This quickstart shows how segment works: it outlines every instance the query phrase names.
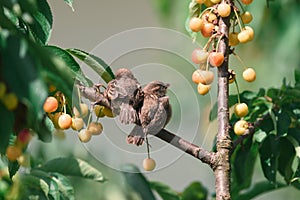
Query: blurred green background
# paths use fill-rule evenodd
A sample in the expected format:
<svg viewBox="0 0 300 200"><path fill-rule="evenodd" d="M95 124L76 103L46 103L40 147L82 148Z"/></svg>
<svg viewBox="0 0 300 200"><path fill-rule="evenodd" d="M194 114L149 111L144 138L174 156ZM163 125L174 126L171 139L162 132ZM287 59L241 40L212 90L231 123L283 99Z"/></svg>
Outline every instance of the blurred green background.
<svg viewBox="0 0 300 200"><path fill-rule="evenodd" d="M49 1L53 13L54 21L52 36L49 44L54 44L63 48L79 48L88 52L93 50L98 44L113 35L131 29L141 27L164 27L176 30L186 34L185 27L185 20L188 14L188 0L134 0L128 1L92 0L78 1L74 0L75 13L61 1ZM236 50L247 66L252 67L257 71L257 79L253 84L246 83L239 77L240 90L251 90L255 91L262 87L267 88L280 86L284 77L289 81L293 80L294 69L300 67L300 29L299 25L300 13L299 0L277 0L270 2L269 9L265 0L255 0L247 9L253 14L254 18L250 25L254 28L256 35L254 41L245 45L239 45ZM31 146L30 151L48 159L63 155L73 154L90 161L93 165L102 170L109 181L103 184L90 181L78 181L78 179L71 179L75 186L76 199L105 199L110 200L125 199L126 188L123 176L117 172L103 165L91 157L84 147L73 134L67 134L67 139L62 141L57 139L53 144L43 144L37 141ZM201 181L212 193L214 189L214 177L210 168L188 155L184 155L168 167L146 175L149 179L163 182L169 185L175 190L180 191L190 183L196 180ZM206 148L211 149L216 129L217 122L209 124L208 115L211 104L215 101L216 95L212 93L210 97L198 97L199 105L191 105L191 107L200 106L201 112L200 132L193 142ZM298 199L300 192L293 188L285 188L256 198L257 200L270 199L276 200L283 199ZM185 70L185 62L172 57L153 54L152 60L169 65L185 73L190 73ZM124 58L117 61L116 66L128 67L141 60ZM231 58L229 67L234 69L239 76L243 69L235 58ZM258 161L255 173L255 181L264 180ZM235 86L230 86L231 93L236 93ZM199 40L200 44L205 45L205 40ZM186 103L190 102L187 97Z"/></svg>

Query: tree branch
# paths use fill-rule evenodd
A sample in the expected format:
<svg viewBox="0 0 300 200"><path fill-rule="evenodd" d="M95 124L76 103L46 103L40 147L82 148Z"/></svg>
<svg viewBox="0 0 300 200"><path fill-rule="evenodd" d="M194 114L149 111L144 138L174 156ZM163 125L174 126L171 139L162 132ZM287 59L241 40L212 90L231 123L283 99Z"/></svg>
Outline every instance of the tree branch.
<svg viewBox="0 0 300 200"><path fill-rule="evenodd" d="M217 51L222 52L225 58L224 63L218 69L218 120L219 124L218 129L217 142L216 146L217 146L216 160L217 160L214 167L214 171L216 179L216 200L227 200L231 199L230 192L230 152L232 147L232 143L231 139L229 135L229 112L228 99L229 95L228 82L228 68L229 52L228 37L229 21L229 17L225 18L219 18L219 30L222 37L220 41L219 48Z"/></svg>
<svg viewBox="0 0 300 200"><path fill-rule="evenodd" d="M210 152L194 144L189 142L174 134L164 129L163 128L160 132L155 135L157 137L166 142L191 155L197 158L203 162L211 166L211 167L214 166L215 162L215 154L214 152Z"/></svg>
<svg viewBox="0 0 300 200"><path fill-rule="evenodd" d="M215 165L215 154L214 152L210 152L194 144L189 142L174 134L164 129L163 129L155 135L157 137L164 141L193 156L212 167ZM97 104L105 106L109 108L110 108L110 106L107 100L97 87L86 87L79 84L78 87L80 89L81 95L90 100L93 104Z"/></svg>

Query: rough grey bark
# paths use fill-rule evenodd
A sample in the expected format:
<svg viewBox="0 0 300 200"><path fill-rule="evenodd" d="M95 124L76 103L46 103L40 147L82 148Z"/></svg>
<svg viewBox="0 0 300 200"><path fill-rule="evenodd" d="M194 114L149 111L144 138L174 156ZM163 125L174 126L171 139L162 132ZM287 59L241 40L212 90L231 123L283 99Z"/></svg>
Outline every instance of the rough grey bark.
<svg viewBox="0 0 300 200"><path fill-rule="evenodd" d="M213 169L215 174L216 181L215 185L216 189L216 200L227 200L231 199L230 192L230 154L232 146L232 141L229 135L229 115L228 98L229 94L228 81L228 67L229 53L228 38L229 22L229 18L220 18L219 23L219 29L222 39L220 40L219 47L218 51L223 53L225 57L224 63L218 69L218 123L217 147L217 152L215 156L216 162Z"/></svg>

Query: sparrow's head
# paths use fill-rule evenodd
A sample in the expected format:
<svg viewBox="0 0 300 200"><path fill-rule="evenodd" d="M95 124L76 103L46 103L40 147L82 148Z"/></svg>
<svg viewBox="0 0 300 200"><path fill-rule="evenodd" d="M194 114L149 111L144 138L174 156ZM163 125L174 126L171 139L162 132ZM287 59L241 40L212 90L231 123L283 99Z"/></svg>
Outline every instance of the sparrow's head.
<svg viewBox="0 0 300 200"><path fill-rule="evenodd" d="M162 97L166 95L167 91L167 89L170 85L171 84L160 82L162 81L153 81L149 83L143 88L144 93L153 94L159 97Z"/></svg>
<svg viewBox="0 0 300 200"><path fill-rule="evenodd" d="M133 74L129 69L123 68L121 68L117 70L115 74L115 78L118 79L122 77L134 78Z"/></svg>

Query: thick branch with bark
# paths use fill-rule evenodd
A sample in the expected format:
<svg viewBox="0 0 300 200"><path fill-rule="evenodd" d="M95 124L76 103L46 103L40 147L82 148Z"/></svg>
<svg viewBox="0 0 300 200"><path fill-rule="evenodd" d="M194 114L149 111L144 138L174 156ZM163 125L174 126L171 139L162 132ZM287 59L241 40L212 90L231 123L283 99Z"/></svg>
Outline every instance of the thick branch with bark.
<svg viewBox="0 0 300 200"><path fill-rule="evenodd" d="M216 200L227 200L231 199L230 194L230 152L232 147L232 143L231 139L229 135L229 112L228 99L229 95L228 82L228 63L229 55L228 36L229 22L229 18L220 18L219 23L219 28L222 39L220 40L219 47L218 51L223 53L225 57L224 63L218 69L218 118L219 126L218 124L217 146L217 150L216 157L217 161L215 165L214 171L216 179L216 185L215 183L216 191Z"/></svg>

